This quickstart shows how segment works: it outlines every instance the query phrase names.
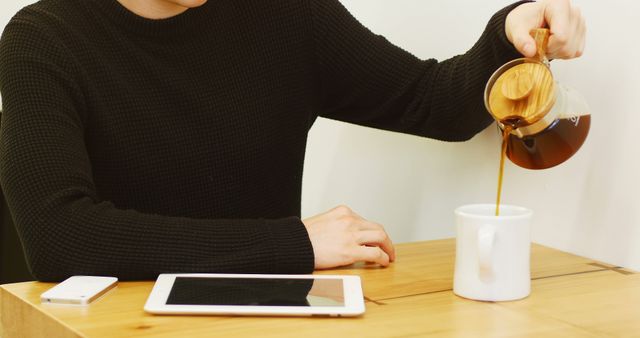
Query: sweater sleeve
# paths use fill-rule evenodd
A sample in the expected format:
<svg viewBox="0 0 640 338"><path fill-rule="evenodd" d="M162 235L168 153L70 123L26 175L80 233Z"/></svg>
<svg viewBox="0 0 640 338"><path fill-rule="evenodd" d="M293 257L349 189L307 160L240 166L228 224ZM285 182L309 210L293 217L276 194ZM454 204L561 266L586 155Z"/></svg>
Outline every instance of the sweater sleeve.
<svg viewBox="0 0 640 338"><path fill-rule="evenodd" d="M483 92L487 81L493 72L504 63L521 56L508 40L504 31L506 15L514 8L523 2L516 3L499 11L492 17L478 42L466 53L441 62L432 59L424 61L393 45L383 37L374 34L357 21L337 0L310 0L312 10L318 84L317 111L320 116L371 127L449 141L461 141L469 139L489 125L493 120L484 107Z"/></svg>
<svg viewBox="0 0 640 338"><path fill-rule="evenodd" d="M307 273L313 271L314 261L313 250L305 228L300 219L295 217L274 220L256 219L195 219L163 216L119 209L113 203L98 196L92 178L92 167L88 157L82 120L88 115L83 102L82 91L74 80L74 62L57 42L34 23L15 18L7 27L0 42L0 89L3 101L0 141L0 181L26 253L33 276L42 281L58 281L72 275L111 275L123 280L152 279L165 272Z"/></svg>

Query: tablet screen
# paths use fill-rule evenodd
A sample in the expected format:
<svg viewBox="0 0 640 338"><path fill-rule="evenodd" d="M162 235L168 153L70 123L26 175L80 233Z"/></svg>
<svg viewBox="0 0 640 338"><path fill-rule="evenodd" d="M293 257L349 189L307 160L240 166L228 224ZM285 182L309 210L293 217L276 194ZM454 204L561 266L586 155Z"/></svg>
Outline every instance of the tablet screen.
<svg viewBox="0 0 640 338"><path fill-rule="evenodd" d="M166 303L170 305L239 305L262 306L294 306L298 307L321 306L344 306L344 296L343 279L309 279L275 278L260 279L252 278L176 277L172 288Z"/></svg>

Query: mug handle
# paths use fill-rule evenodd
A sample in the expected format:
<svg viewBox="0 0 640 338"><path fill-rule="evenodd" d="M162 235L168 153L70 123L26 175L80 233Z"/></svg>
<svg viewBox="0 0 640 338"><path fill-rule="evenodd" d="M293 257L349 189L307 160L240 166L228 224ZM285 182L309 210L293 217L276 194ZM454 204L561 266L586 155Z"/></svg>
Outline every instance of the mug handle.
<svg viewBox="0 0 640 338"><path fill-rule="evenodd" d="M495 239L496 230L493 226L485 225L480 227L478 231L478 246L479 270L481 276L490 276L493 272L493 250Z"/></svg>

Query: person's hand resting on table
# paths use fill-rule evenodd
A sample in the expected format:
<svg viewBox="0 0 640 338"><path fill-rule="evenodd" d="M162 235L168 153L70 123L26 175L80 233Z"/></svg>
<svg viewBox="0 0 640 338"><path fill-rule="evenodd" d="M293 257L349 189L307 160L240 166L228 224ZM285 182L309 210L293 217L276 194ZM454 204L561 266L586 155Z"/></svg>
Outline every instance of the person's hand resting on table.
<svg viewBox="0 0 640 338"><path fill-rule="evenodd" d="M363 218L345 206L339 206L327 212L304 220L314 251L316 269L324 269L352 264L359 261L375 263L386 266L395 260L395 249L388 235L380 224L368 221Z"/></svg>

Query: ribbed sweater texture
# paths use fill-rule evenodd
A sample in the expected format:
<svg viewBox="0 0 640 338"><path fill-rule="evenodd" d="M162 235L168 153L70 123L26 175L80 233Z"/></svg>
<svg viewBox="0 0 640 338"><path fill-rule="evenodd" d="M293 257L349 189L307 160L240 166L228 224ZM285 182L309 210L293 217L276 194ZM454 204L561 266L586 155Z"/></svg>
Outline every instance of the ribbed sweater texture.
<svg viewBox="0 0 640 338"><path fill-rule="evenodd" d="M300 214L303 165L308 132L318 116L365 126L448 141L466 141L493 121L483 106L483 88L494 69L519 55L504 35L504 21L511 6L494 15L477 43L466 53L445 61L421 60L365 28L336 0L211 0L170 19L152 20L137 16L113 0L43 0L21 10L8 24L0 41L0 88L4 108L0 138L0 181L34 276L41 281L58 281L72 275L110 275L125 280L148 280L167 272L310 273L314 268L314 252Z"/></svg>

